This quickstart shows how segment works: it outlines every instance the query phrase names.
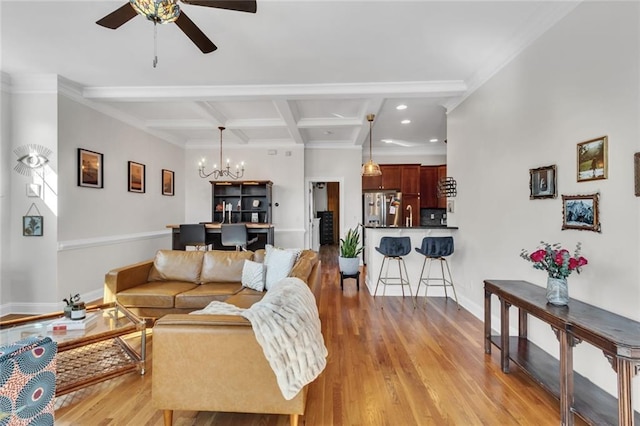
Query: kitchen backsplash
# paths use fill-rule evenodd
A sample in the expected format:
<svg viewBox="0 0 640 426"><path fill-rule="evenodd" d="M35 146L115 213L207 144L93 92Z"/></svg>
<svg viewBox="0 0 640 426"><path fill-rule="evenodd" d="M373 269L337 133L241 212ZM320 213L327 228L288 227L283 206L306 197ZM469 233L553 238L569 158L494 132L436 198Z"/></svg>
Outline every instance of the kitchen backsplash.
<svg viewBox="0 0 640 426"><path fill-rule="evenodd" d="M437 209L423 208L420 212L420 226L427 226L446 225L446 209Z"/></svg>

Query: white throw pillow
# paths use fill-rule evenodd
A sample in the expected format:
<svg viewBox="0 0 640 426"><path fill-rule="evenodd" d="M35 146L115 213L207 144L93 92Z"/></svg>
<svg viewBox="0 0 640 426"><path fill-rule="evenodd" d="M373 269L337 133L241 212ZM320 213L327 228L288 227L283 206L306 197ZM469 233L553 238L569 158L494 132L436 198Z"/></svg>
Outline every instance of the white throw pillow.
<svg viewBox="0 0 640 426"><path fill-rule="evenodd" d="M264 264L248 260L246 260L243 266L241 282L243 286L257 291L264 291L265 287L265 266Z"/></svg>
<svg viewBox="0 0 640 426"><path fill-rule="evenodd" d="M298 253L293 251L274 248L272 247L267 253L265 257L266 274L265 289L268 290L276 283L282 279L288 276L297 258Z"/></svg>
<svg viewBox="0 0 640 426"><path fill-rule="evenodd" d="M283 250L294 253L296 257L295 260L296 262L304 249L298 248L284 248L274 247L273 245L267 244L266 243L265 248L264 263L267 264L271 253L274 250Z"/></svg>

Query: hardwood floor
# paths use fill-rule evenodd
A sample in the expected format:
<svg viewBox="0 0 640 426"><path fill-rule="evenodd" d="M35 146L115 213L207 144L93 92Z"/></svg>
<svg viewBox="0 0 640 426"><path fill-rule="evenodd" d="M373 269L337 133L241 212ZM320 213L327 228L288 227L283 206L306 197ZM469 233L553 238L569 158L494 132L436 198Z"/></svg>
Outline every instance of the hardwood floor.
<svg viewBox="0 0 640 426"><path fill-rule="evenodd" d="M357 293L354 279L346 280L344 292L340 290L336 261L336 247L323 246L321 253L323 263L321 288L317 292L324 337L329 354L327 367L320 377L310 385L306 416L301 418L301 424L312 426L338 425L556 425L560 423L558 403L514 365L510 374L501 373L496 351L490 356L483 353L483 323L464 309L457 310L454 301L429 297L426 306L420 300L415 310L410 298L392 297L373 299L363 284ZM163 425L162 416L151 403L151 384L153 373L150 360L146 376L129 374L56 399L56 425ZM289 424L288 416L201 412L175 412L174 419L175 426L196 425L234 426L239 425L284 426ZM153 338L149 335L148 352L152 358Z"/></svg>

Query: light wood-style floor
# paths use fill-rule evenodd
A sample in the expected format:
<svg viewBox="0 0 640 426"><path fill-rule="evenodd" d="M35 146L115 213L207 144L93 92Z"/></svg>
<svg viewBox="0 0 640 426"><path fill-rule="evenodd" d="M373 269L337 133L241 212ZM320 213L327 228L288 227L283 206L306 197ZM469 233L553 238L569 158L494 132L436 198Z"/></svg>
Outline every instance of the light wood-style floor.
<svg viewBox="0 0 640 426"><path fill-rule="evenodd" d="M322 285L317 293L324 337L329 353L327 368L317 380L310 385L306 414L300 423L308 426L351 425L556 425L560 423L558 403L514 365L507 376L500 371L498 354L484 355L482 322L463 309L457 310L454 301L429 297L426 306L421 301L415 309L410 299L401 297L373 298L363 285L357 293L354 280L346 280L344 292L340 290L336 260L336 247L323 246L321 253L323 262ZM149 359L147 375L129 374L56 399L56 425L163 425L162 416L151 403L151 384L153 373ZM287 416L203 412L175 412L174 419L175 426L198 425L235 426L239 425L284 426L290 424ZM147 347L151 359L153 352L153 338L150 334Z"/></svg>

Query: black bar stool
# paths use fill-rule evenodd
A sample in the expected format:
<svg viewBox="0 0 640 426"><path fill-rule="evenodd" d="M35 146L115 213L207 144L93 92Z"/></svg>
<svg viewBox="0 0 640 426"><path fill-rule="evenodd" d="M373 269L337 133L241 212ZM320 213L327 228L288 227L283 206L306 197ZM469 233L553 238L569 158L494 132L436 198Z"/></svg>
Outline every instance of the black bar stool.
<svg viewBox="0 0 640 426"><path fill-rule="evenodd" d="M458 301L449 266L446 257L451 255L454 251L454 242L453 237L424 237L420 248L415 248L415 251L425 256L416 293L416 301L419 293L420 284L425 283L425 290L424 294L426 303L427 292L429 286L444 287L445 297L448 298L447 287L452 287L454 297L458 310L459 308ZM432 261L439 260L441 269L441 277L430 277ZM427 261L429 261L429 266L426 277L423 276ZM443 282L440 284L430 284L430 281ZM448 280L445 275L445 265L448 275Z"/></svg>
<svg viewBox="0 0 640 426"><path fill-rule="evenodd" d="M384 255L374 293L375 298L379 283L384 285L383 292L384 297L387 285L400 285L402 289L402 293L404 298L404 286L408 286L410 295L412 298L411 288L403 256L409 254L411 250L411 242L409 237L382 237L380 241L380 246L374 248L380 253ZM388 275L389 264L392 259L398 262L399 276L395 277ZM386 263L385 277L382 277L382 271Z"/></svg>

